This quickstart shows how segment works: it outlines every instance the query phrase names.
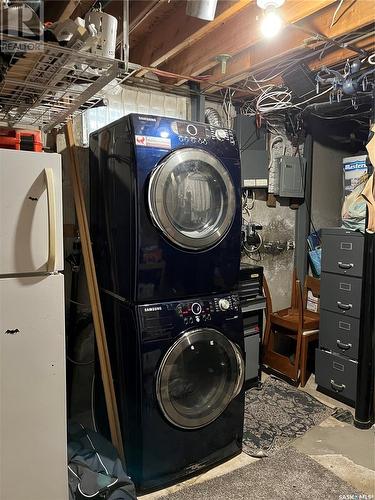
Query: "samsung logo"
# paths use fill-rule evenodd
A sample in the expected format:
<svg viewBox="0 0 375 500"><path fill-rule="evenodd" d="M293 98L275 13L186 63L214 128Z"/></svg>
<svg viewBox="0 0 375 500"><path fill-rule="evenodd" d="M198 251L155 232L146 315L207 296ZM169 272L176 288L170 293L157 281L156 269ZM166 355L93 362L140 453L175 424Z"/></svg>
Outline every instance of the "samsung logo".
<svg viewBox="0 0 375 500"><path fill-rule="evenodd" d="M145 308L145 312L161 311L162 309L162 307L161 306L158 306L154 307L149 307Z"/></svg>

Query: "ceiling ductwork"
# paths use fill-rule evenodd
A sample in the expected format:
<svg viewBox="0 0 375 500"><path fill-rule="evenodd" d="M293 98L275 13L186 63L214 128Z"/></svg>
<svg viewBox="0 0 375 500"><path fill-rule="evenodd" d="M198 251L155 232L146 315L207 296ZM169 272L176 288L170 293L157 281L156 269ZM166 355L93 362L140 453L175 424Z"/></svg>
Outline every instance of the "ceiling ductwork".
<svg viewBox="0 0 375 500"><path fill-rule="evenodd" d="M187 0L186 13L187 15L198 18L203 20L210 21L214 20L217 4L217 0Z"/></svg>
<svg viewBox="0 0 375 500"><path fill-rule="evenodd" d="M213 108L210 107L205 109L205 122L213 126L219 127L223 127L222 119L221 118L217 110Z"/></svg>

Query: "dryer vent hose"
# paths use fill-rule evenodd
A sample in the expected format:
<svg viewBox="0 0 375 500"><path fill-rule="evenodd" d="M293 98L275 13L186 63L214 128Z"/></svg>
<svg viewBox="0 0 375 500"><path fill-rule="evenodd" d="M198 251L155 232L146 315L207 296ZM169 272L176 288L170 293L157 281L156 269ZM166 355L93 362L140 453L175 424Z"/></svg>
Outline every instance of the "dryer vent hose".
<svg viewBox="0 0 375 500"><path fill-rule="evenodd" d="M210 124L210 125L219 127L223 127L222 120L217 110L213 108L206 108L205 113L205 119L206 123Z"/></svg>

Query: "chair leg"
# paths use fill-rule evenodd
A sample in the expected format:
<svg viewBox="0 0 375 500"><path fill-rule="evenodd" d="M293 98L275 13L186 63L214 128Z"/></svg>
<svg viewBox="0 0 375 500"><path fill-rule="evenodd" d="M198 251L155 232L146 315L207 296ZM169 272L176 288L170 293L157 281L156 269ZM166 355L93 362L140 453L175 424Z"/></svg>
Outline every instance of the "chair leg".
<svg viewBox="0 0 375 500"><path fill-rule="evenodd" d="M266 350L268 349L269 345L270 338L271 332L271 326L270 322L267 322L264 333L263 344L263 349Z"/></svg>
<svg viewBox="0 0 375 500"><path fill-rule="evenodd" d="M306 337L302 337L301 353L300 366L300 379L301 387L305 387L307 380L307 367L308 347L309 343L307 338Z"/></svg>
<svg viewBox="0 0 375 500"><path fill-rule="evenodd" d="M300 366L301 348L302 341L303 337L302 332L299 331L297 334L297 342L295 354L294 365L294 374L293 379L296 383L298 380L298 374Z"/></svg>

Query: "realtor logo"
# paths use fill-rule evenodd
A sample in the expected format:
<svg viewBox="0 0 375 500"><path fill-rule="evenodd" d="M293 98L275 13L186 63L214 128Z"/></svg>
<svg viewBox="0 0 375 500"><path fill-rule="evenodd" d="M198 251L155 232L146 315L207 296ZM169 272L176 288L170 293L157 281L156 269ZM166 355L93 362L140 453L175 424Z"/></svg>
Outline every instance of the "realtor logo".
<svg viewBox="0 0 375 500"><path fill-rule="evenodd" d="M43 43L44 2L29 1L27 5L23 2L12 2L9 6L6 0L0 10L0 35L1 51L5 53L24 52L36 51L39 52L43 50ZM22 41L11 40L9 37L15 37L22 38Z"/></svg>

